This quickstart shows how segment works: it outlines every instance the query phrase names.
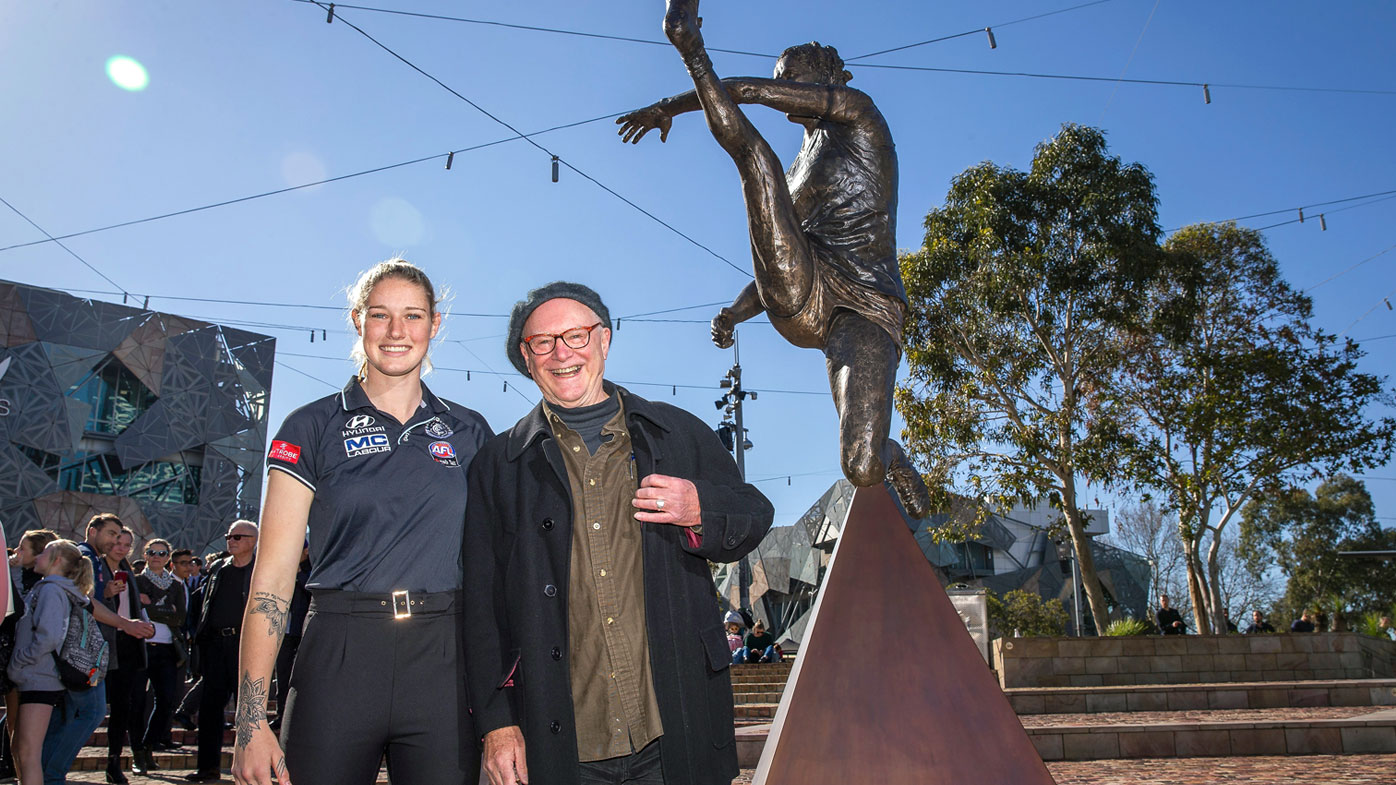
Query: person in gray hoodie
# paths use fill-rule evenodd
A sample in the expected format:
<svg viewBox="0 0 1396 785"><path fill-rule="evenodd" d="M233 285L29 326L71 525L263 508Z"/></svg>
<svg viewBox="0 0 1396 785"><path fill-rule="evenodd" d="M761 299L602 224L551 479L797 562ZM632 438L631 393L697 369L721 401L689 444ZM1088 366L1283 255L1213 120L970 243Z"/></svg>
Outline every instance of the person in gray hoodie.
<svg viewBox="0 0 1396 785"><path fill-rule="evenodd" d="M60 704L67 691L60 680L54 654L59 650L66 635L73 604L87 605L93 588L92 564L81 553L72 541L59 539L49 544L36 560L36 570L45 576L26 597L26 615L17 626L15 647L7 673L20 690L20 710L13 747L21 782L25 785L43 782L42 755L43 743L54 707Z"/></svg>

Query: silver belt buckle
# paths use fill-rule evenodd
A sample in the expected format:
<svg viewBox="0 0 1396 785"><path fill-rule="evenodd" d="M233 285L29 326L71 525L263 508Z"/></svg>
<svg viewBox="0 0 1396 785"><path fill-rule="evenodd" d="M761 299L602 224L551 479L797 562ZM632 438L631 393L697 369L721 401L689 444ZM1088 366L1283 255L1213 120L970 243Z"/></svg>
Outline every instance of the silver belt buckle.
<svg viewBox="0 0 1396 785"><path fill-rule="evenodd" d="M399 590L392 592L393 614L394 619L403 619L410 618L412 614L410 595L409 590Z"/></svg>

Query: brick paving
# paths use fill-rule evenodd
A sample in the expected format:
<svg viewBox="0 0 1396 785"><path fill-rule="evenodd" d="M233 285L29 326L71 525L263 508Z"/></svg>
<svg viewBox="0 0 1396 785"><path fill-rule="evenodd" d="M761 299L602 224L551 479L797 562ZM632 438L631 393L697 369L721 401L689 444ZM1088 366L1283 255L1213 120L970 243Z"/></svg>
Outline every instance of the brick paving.
<svg viewBox="0 0 1396 785"><path fill-rule="evenodd" d="M1215 783L1244 783L1248 785L1393 785L1396 781L1396 755L1346 755L1328 756L1112 760L1047 763L1048 769L1058 785L1211 785ZM749 785L755 770L744 770L734 783Z"/></svg>
<svg viewBox="0 0 1396 785"><path fill-rule="evenodd" d="M1328 756L1108 760L1048 763L1048 768L1058 785L1211 785L1215 783L1243 783L1250 785L1396 785L1396 755L1344 755ZM132 785L165 785L182 782L187 770L177 770L150 777L128 775ZM68 781L74 783L104 783L103 773L98 771L70 773ZM755 770L745 769L733 785L749 785ZM387 783L386 777L380 775L379 783ZM225 776L224 781L231 783L233 778Z"/></svg>
<svg viewBox="0 0 1396 785"><path fill-rule="evenodd" d="M1023 715L1018 718L1025 728L1072 726L1105 726L1162 725L1182 723L1258 722L1345 719L1376 713L1383 707L1361 706L1335 707L1300 707L1294 708L1170 711L1111 713L1056 714Z"/></svg>

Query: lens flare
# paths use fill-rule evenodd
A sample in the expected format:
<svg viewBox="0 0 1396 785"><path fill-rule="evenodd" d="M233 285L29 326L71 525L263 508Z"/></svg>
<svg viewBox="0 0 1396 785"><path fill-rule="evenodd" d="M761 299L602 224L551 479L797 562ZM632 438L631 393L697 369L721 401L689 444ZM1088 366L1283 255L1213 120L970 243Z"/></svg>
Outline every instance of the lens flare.
<svg viewBox="0 0 1396 785"><path fill-rule="evenodd" d="M117 55L108 59L106 63L106 72L110 80L119 88L129 91L140 91L145 89L149 83L148 73L144 66L134 59L123 55Z"/></svg>

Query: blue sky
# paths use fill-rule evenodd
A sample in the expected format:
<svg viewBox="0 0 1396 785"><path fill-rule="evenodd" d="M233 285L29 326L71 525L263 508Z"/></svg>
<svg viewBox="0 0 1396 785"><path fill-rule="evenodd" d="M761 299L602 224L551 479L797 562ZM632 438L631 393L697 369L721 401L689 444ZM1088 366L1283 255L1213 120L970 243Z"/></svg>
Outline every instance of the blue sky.
<svg viewBox="0 0 1396 785"><path fill-rule="evenodd" d="M513 133L312 4L287 0L218 3L181 0L13 1L0 4L1 197L53 235L74 233L433 156L430 160L259 199L72 238L63 242L116 286L51 242L0 251L0 277L121 301L120 291L151 296L151 308L255 328L279 338L270 417L272 429L296 406L331 392L349 376L350 333L337 310L180 301L177 296L338 307L356 272L398 251L424 268L454 295L429 383L437 393L477 409L499 430L510 426L538 397L504 359L502 314L532 286L563 277L590 283L618 317L727 301L748 281L749 253L737 175L696 114L678 119L667 144L621 145L609 119L538 136L545 151L518 140L457 154L446 171L445 153L507 138ZM1073 6L1074 2L710 2L703 9L708 46L770 54L812 39L837 46L846 58L993 25L997 50L981 32L856 62L940 68L1209 83L1212 103L1195 87L852 67L855 85L872 95L890 122L901 158L899 246L919 247L924 213L942 203L951 177L983 159L1024 168L1036 145L1068 121L1103 127L1115 155L1145 164L1156 176L1163 228L1279 210L1290 212L1242 222L1259 228L1297 218L1294 208L1396 189L1390 130L1396 117L1396 65L1388 47L1396 6L1375 0L1337 4L1108 1L1029 21L1005 23ZM338 14L488 112L526 133L634 109L691 86L675 52L663 46L340 8ZM1292 284L1305 289L1372 258L1312 291L1319 325L1364 341L1366 371L1391 376L1396 369L1396 315L1381 300L1396 295L1395 251L1396 199L1364 199L1305 210L1311 220L1268 228L1266 238ZM792 523L838 475L836 422L819 353L786 345L766 324L749 324L740 333L745 384L766 393L747 405L748 473L777 503L777 523ZM708 307L621 322L607 376L718 423L716 384L733 359L707 342ZM505 4L432 0L360 0L365 6L659 41L663 2ZM767 109L748 112L787 164L798 147L800 129ZM123 91L106 74L106 62L116 54L136 58L150 74L145 90ZM0 248L44 239L39 230L0 205ZM713 251L704 250L564 166L558 184L550 181L552 153ZM770 75L773 58L717 54L719 75ZM1396 466L1369 477L1380 515L1396 521L1396 480ZM1236 84L1320 90L1245 89Z"/></svg>

